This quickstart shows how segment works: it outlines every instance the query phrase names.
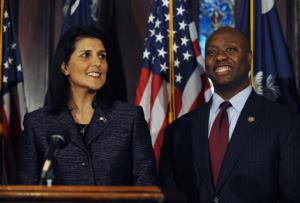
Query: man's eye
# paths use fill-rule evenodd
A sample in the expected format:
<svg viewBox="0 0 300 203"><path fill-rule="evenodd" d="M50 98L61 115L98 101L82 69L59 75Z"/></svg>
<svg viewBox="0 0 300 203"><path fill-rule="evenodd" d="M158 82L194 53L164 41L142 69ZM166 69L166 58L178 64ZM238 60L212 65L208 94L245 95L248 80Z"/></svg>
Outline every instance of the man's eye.
<svg viewBox="0 0 300 203"><path fill-rule="evenodd" d="M207 50L206 53L207 56L211 56L215 55L215 51L211 50Z"/></svg>
<svg viewBox="0 0 300 203"><path fill-rule="evenodd" d="M100 59L106 59L106 53L100 53L99 56Z"/></svg>
<svg viewBox="0 0 300 203"><path fill-rule="evenodd" d="M228 52L236 52L238 49L234 47L228 47L228 49L227 47L225 51Z"/></svg>

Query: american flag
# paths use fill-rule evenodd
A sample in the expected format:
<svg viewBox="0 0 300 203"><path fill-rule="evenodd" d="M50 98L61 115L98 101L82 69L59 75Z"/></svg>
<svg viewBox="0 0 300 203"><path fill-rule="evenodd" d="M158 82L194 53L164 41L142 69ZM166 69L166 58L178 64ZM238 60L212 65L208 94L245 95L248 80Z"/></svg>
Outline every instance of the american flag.
<svg viewBox="0 0 300 203"><path fill-rule="evenodd" d="M145 48L143 54L143 66L141 70L139 82L136 93L135 103L143 107L145 114L145 118L149 126L156 159L158 163L160 154L160 150L163 140L164 129L168 123L168 115L169 109L168 105L169 61L169 0L154 0L152 4L152 10L149 17L147 35L145 42ZM211 95L211 89L205 71L203 61L201 55L197 37L197 33L194 22L191 21L191 15L187 5L186 0L173 0L174 44L173 43L174 57L174 69L176 116L177 118L193 109L202 103L208 101Z"/></svg>
<svg viewBox="0 0 300 203"><path fill-rule="evenodd" d="M4 1L4 10L0 13L4 15L0 16L3 20L1 26L2 42L1 59L1 124L0 132L2 137L1 156L1 182L4 184L14 183L15 179L16 165L16 160L18 153L18 141L20 133L21 133L23 117L26 111L23 83L23 77L21 61L18 43L12 17L10 14L9 5L9 1Z"/></svg>

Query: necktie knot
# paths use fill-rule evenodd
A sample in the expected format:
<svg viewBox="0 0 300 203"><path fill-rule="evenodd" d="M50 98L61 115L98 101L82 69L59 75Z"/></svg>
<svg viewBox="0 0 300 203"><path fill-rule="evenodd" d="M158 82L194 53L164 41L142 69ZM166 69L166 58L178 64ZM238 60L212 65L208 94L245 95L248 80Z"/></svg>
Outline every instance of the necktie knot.
<svg viewBox="0 0 300 203"><path fill-rule="evenodd" d="M219 107L220 108L222 109L220 110L226 110L230 107L232 106L230 102L229 101L225 101L221 103Z"/></svg>

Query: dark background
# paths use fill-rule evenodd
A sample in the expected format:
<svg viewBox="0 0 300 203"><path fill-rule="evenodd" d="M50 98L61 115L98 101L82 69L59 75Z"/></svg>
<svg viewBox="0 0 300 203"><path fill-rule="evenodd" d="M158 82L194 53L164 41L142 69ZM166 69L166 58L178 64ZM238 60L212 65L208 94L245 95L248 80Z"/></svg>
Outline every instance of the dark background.
<svg viewBox="0 0 300 203"><path fill-rule="evenodd" d="M28 110L31 111L42 106L44 102L44 96L47 90L48 76L48 69L51 62L51 58L59 37L63 19L62 9L64 2L63 0L10 0L17 27L21 52L22 62L24 70L24 84ZM113 74L117 74L116 81L116 87L119 91L119 95L123 100L127 99L132 104L135 96L135 91L138 81L140 68L142 61L143 44L146 31L147 19L150 12L151 0L99 0L97 15L99 20L98 26L107 31L114 40L115 46L119 49L120 55L120 60ZM300 16L298 11L300 10L300 0L275 0L283 29L294 67L296 81L299 92L300 81L299 52L299 29ZM197 20L198 0L189 0L193 13L194 19ZM238 11L239 0L236 9Z"/></svg>

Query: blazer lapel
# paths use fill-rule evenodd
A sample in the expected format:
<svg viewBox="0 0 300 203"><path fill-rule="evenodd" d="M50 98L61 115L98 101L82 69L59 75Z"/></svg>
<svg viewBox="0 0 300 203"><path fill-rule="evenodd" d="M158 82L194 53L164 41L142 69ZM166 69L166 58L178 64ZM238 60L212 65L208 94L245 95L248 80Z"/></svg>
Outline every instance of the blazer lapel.
<svg viewBox="0 0 300 203"><path fill-rule="evenodd" d="M192 120L192 127L191 125L193 147L193 151L195 159L196 172L201 172L197 174L200 175L204 182L210 192L213 193L214 188L211 177L212 177L210 167L210 158L208 144L208 124L209 112L211 104L211 100L209 103L203 104L206 106L202 106L198 111L197 117Z"/></svg>
<svg viewBox="0 0 300 203"><path fill-rule="evenodd" d="M218 192L224 184L237 163L242 152L246 147L247 142L250 137L253 133L254 130L259 123L262 117L261 111L263 104L257 95L252 91L241 113L237 123L234 130L232 137L229 144L227 152L224 159L220 173L219 181L217 185L216 192Z"/></svg>
<svg viewBox="0 0 300 203"><path fill-rule="evenodd" d="M83 144L82 139L80 136L77 128L73 119L71 115L68 111L63 111L58 115L57 119L53 119L56 120L53 122L57 122L61 125L68 128L70 138L70 142L74 143L74 144L83 149L85 149L84 142Z"/></svg>
<svg viewBox="0 0 300 203"><path fill-rule="evenodd" d="M105 111L100 106L95 109L95 110L91 123L89 127L88 133L86 139L86 141L87 145L91 144L103 131L111 122L113 119L112 117L113 113L108 111L109 110Z"/></svg>

